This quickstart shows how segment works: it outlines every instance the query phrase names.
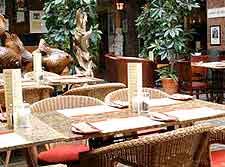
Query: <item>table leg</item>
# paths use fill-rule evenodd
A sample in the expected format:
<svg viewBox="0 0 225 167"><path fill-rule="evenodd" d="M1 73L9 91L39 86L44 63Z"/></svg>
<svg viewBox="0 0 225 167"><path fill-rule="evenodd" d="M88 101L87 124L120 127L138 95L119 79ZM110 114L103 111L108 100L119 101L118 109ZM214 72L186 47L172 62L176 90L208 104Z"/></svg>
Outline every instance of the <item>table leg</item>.
<svg viewBox="0 0 225 167"><path fill-rule="evenodd" d="M224 80L223 71L222 70L218 70L217 75L218 79L217 77L217 87L218 85L217 89L218 89L216 102L222 104L223 102L224 97L223 92L224 91L223 88Z"/></svg>
<svg viewBox="0 0 225 167"><path fill-rule="evenodd" d="M4 167L8 167L8 166L10 159L11 155L11 151L7 151L6 154L5 163Z"/></svg>
<svg viewBox="0 0 225 167"><path fill-rule="evenodd" d="M213 88L212 86L213 90L212 95L211 94L211 99L210 101L218 103L223 103L223 97L224 99L223 93L224 81L223 70L216 69L212 69L212 73L213 83L212 81Z"/></svg>
<svg viewBox="0 0 225 167"><path fill-rule="evenodd" d="M37 151L37 147L36 146L33 146L25 148L25 154L28 167L39 167L37 160L37 153L38 155Z"/></svg>

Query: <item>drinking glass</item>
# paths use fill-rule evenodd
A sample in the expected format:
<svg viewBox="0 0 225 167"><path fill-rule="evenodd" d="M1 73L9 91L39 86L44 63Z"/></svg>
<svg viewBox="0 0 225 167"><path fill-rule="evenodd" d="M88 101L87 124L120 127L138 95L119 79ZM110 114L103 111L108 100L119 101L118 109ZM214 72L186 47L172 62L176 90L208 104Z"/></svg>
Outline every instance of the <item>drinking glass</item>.
<svg viewBox="0 0 225 167"><path fill-rule="evenodd" d="M138 92L132 99L132 111L137 113L140 114L146 112L148 112L148 105L147 101L149 100L150 94L147 92Z"/></svg>

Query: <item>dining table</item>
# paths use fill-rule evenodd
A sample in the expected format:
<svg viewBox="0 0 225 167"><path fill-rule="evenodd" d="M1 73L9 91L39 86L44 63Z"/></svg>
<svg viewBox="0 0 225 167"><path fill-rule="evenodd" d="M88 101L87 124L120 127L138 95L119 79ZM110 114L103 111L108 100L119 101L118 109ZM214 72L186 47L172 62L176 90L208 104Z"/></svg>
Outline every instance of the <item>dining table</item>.
<svg viewBox="0 0 225 167"><path fill-rule="evenodd" d="M213 97L211 97L211 101L214 101L218 103L223 103L224 97L224 83L225 85L224 79L225 61L217 61L215 62L192 62L191 65L195 67L202 67L210 69L212 72L212 77ZM216 94L216 96L213 95Z"/></svg>
<svg viewBox="0 0 225 167"><path fill-rule="evenodd" d="M59 95L72 88L73 87L78 87L86 85L86 84L89 85L102 83L106 82L102 79L93 77L86 76L72 75L63 75L65 76L51 77L46 77L45 79L38 81L39 82L30 79L24 78L21 79L22 83L22 87L33 86L38 86L40 87L44 85L52 86L54 89L54 94L52 95L56 96ZM2 79L0 79L0 89L3 89L4 87L4 80Z"/></svg>
<svg viewBox="0 0 225 167"><path fill-rule="evenodd" d="M15 127L12 129L8 128L6 123L4 122L0 122L0 152L5 152L20 149L24 149L25 153L26 156L25 156L27 163L29 167L36 167L38 166L36 156L37 158L37 153L36 146L52 143L57 142L64 141L65 137L65 136L53 128L36 117L31 115L30 118L30 122L31 124L27 127Z"/></svg>
<svg viewBox="0 0 225 167"><path fill-rule="evenodd" d="M162 98L163 99L154 100L154 102L149 108L148 112L138 113L132 111L131 109L127 108L120 109L106 105L102 105L76 108L67 108L60 110L44 112L33 112L31 116L31 126L26 128L19 127L15 127L12 133L0 134L0 152L24 148L27 152L27 161L31 167L37 165L36 157L31 150L36 146L51 143L63 141L70 141L87 139L100 138L110 136L118 136L135 133L142 130L147 130L155 128L190 126L192 124L199 121L206 121L210 119L220 119L225 116L225 105L194 99L184 100L174 100ZM160 113L172 119L166 119L158 117L154 117L154 113ZM7 129L5 123L0 123L0 132ZM165 101L160 104L160 101ZM150 99L149 103L151 103Z"/></svg>
<svg viewBox="0 0 225 167"><path fill-rule="evenodd" d="M57 85L71 85L78 84L82 85L86 83L89 84L94 84L104 82L104 80L103 79L87 76L71 75L63 75L65 76L51 77L47 77L45 81L43 82L52 86Z"/></svg>
<svg viewBox="0 0 225 167"><path fill-rule="evenodd" d="M225 106L220 104L194 99L193 100L183 101L177 101L176 103L167 105L165 104L162 106L158 105L149 107L149 112L141 113L132 112L129 108L125 109L118 109L114 108L110 110L105 109L100 112L94 113L93 109L99 111L98 108L101 106L95 106L95 109L92 107L86 107L86 112L84 112L84 109L78 108L72 109L68 109L57 111L43 112L37 113L33 113L33 115L41 120L45 123L65 136L66 136L65 140L79 140L91 138L108 136L133 132L136 132L140 130L172 126L183 126L192 124L198 121L201 121L218 118L225 117ZM85 131L80 133L75 131L71 129L72 125L82 123L86 123L92 127L100 130L96 133L85 133ZM174 118L172 121L156 119L153 119L151 113L156 113L163 113L170 116ZM70 113L75 113L79 112L80 109L80 114L67 114Z"/></svg>

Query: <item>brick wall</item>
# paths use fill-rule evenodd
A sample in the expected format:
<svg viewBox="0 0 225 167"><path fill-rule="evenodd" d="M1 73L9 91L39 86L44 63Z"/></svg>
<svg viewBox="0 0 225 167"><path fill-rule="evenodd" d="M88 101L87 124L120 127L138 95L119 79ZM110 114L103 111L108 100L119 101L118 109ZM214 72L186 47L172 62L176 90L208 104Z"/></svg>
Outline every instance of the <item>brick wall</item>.
<svg viewBox="0 0 225 167"><path fill-rule="evenodd" d="M225 18L209 18L211 19L207 19L207 35L208 39L207 41L208 49L216 49L221 51L225 50L225 33L224 35L225 31ZM210 27L213 25L220 25L221 35L221 45L215 46L210 45ZM215 8L225 7L225 1L223 0L207 0L207 7L208 9Z"/></svg>

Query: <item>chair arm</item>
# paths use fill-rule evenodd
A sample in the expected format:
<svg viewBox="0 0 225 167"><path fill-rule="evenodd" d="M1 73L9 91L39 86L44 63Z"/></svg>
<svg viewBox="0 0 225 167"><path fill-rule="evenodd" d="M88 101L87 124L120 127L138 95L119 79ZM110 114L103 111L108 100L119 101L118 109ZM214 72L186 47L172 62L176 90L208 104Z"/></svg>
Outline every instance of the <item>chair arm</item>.
<svg viewBox="0 0 225 167"><path fill-rule="evenodd" d="M210 142L209 140L210 144L212 144L216 143L225 144L225 126L216 126L218 127L214 127L210 129L209 138Z"/></svg>

